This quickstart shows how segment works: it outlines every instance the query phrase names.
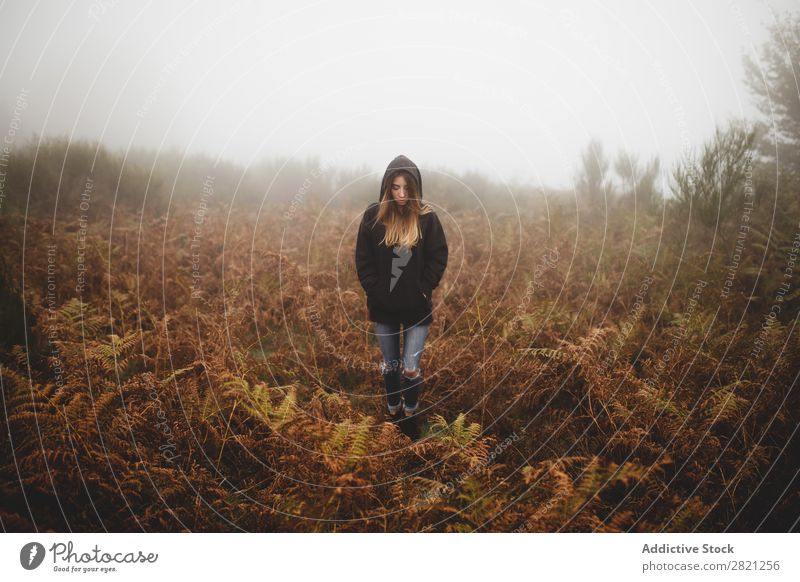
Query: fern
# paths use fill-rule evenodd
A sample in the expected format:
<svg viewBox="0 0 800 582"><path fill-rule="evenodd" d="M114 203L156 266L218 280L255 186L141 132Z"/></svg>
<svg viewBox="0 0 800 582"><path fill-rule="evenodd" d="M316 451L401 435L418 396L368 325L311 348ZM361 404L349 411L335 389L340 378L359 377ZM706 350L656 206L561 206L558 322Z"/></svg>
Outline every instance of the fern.
<svg viewBox="0 0 800 582"><path fill-rule="evenodd" d="M96 337L105 325L105 318L96 314L89 304L82 302L78 297L72 297L63 304L56 310L55 317L56 321L66 329L69 338Z"/></svg>
<svg viewBox="0 0 800 582"><path fill-rule="evenodd" d="M129 353L136 344L139 337L138 332L133 331L126 336L122 338L115 334L109 334L110 343L97 343L87 350L88 357L97 361L107 374L119 369L122 374L126 373L132 361L132 357Z"/></svg>
<svg viewBox="0 0 800 582"><path fill-rule="evenodd" d="M273 408L268 389L263 383L259 383L251 389L246 379L237 377L223 383L221 387L225 392L223 393L238 396L244 396L243 407L248 413L268 424L269 424Z"/></svg>
<svg viewBox="0 0 800 582"><path fill-rule="evenodd" d="M574 513L581 505L589 502L599 494L598 486L601 476L599 468L599 458L593 457L584 471L581 477L580 482L575 489L575 494L569 498L563 507L570 514Z"/></svg>
<svg viewBox="0 0 800 582"><path fill-rule="evenodd" d="M322 449L324 453L331 454L342 450L352 426L351 421L347 419L342 422L337 424L330 438L323 444Z"/></svg>
<svg viewBox="0 0 800 582"><path fill-rule="evenodd" d="M678 512L674 515L664 530L668 532L688 532L693 530L697 524L707 516L709 509L700 499L694 497L685 500Z"/></svg>
<svg viewBox="0 0 800 582"><path fill-rule="evenodd" d="M474 526L473 529L482 525L491 517L494 512L492 510L495 504L493 496L489 495L482 481L476 476L470 476L462 482L457 498L464 502L464 507L461 514Z"/></svg>
<svg viewBox="0 0 800 582"><path fill-rule="evenodd" d="M189 366L176 370L165 379L161 380L161 384L165 385L169 384L178 379L186 375L190 372L193 372L196 368L196 363L194 363Z"/></svg>
<svg viewBox="0 0 800 582"><path fill-rule="evenodd" d="M556 360L564 360L564 354L558 349L546 348L540 347L542 348L527 348L520 351L524 353L528 354L534 357L542 357L547 359Z"/></svg>
<svg viewBox="0 0 800 582"><path fill-rule="evenodd" d="M708 401L711 404L709 414L713 424L724 422L732 422L741 416L745 409L748 403L746 399L735 394L735 391L738 386L744 385L745 381L737 381L715 389Z"/></svg>
<svg viewBox="0 0 800 582"><path fill-rule="evenodd" d="M14 345L11 349L11 353L12 357L19 368L23 370L27 370L28 353L24 346L20 345Z"/></svg>
<svg viewBox="0 0 800 582"><path fill-rule="evenodd" d="M466 424L466 417L463 412L458 414L452 425L448 424L445 418L437 414L434 415L433 420L430 426L432 433L439 433L440 438L446 442L451 442L461 447L465 447L475 440L479 435L481 431L480 425L477 423Z"/></svg>
<svg viewBox="0 0 800 582"><path fill-rule="evenodd" d="M664 412L668 412L679 418L684 418L687 414L676 407L673 399L666 399L660 395L660 391L645 384L637 393L643 400L646 406L656 413L661 414Z"/></svg>
<svg viewBox="0 0 800 582"><path fill-rule="evenodd" d="M270 392L278 390L283 387L275 387L271 389L264 383L260 383L251 388L244 378L236 377L223 383L222 386L228 395L243 397L242 407L254 417L260 420L275 431L295 417L297 407L296 390L293 385L290 385L288 391L277 408L273 405Z"/></svg>
<svg viewBox="0 0 800 582"><path fill-rule="evenodd" d="M371 417L366 417L357 425L348 453L352 460L356 460L364 456L367 452L367 443L369 438L372 421Z"/></svg>
<svg viewBox="0 0 800 582"><path fill-rule="evenodd" d="M296 389L292 385L278 408L273 415L270 423L273 429L280 428L294 417L296 409Z"/></svg>

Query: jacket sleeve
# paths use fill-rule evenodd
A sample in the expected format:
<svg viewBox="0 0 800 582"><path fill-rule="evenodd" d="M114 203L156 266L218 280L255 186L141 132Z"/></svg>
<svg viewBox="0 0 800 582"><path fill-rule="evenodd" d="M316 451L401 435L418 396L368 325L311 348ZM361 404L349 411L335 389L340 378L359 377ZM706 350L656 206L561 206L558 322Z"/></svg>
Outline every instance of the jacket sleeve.
<svg viewBox="0 0 800 582"><path fill-rule="evenodd" d="M432 290L438 286L447 266L448 258L448 247L444 230L435 212L431 216L429 231L424 242L424 249L425 263L423 269L421 286L424 293L430 300Z"/></svg>
<svg viewBox="0 0 800 582"><path fill-rule="evenodd" d="M355 255L355 261L358 278L363 289L367 292L378 280L378 274L376 254L369 234L368 213L365 211L358 230Z"/></svg>

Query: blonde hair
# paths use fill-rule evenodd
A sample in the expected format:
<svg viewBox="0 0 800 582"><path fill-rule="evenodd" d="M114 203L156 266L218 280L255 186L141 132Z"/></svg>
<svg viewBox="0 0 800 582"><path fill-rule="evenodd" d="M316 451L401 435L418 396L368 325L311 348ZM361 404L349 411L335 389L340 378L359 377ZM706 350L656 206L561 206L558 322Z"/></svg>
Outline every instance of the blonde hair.
<svg viewBox="0 0 800 582"><path fill-rule="evenodd" d="M415 180L407 171L399 170L393 174L387 182L386 189L382 194L379 209L374 222L382 222L385 227L385 235L382 241L386 246L400 245L409 249L415 246L421 237L421 232L419 224L419 216L430 213L434 210L419 198L418 187ZM394 204L391 192L394 179L398 175L403 175L406 179L410 195L407 203L403 206Z"/></svg>

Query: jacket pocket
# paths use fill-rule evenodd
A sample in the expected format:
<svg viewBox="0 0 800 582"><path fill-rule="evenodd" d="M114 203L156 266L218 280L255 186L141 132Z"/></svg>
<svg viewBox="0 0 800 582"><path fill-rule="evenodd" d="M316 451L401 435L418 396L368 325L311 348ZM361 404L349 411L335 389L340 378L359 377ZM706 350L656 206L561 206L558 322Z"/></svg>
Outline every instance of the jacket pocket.
<svg viewBox="0 0 800 582"><path fill-rule="evenodd" d="M426 296L424 291L423 291L421 282L417 281L416 285L419 297L422 303L427 306L432 306L431 298L430 296Z"/></svg>
<svg viewBox="0 0 800 582"><path fill-rule="evenodd" d="M384 285L380 279L371 285L367 293L367 297L368 305L382 310L386 310L388 306L388 294L384 289Z"/></svg>

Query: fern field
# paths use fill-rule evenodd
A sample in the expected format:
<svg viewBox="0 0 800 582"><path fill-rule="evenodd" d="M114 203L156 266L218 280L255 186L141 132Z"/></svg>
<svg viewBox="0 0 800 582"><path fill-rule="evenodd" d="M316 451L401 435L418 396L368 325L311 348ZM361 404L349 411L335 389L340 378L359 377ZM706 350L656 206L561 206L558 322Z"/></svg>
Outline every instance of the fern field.
<svg viewBox="0 0 800 582"><path fill-rule="evenodd" d="M325 206L309 199L292 215L279 203L261 211L216 203L197 224L195 199L174 204L163 217L142 219L132 210L96 204L84 238L67 203L60 218L8 216L1 218L4 342L0 356L3 437L0 518L4 531L248 531L303 532L361 531L512 532L788 531L798 517L798 448L800 345L797 328L800 264L785 278L798 235L798 201L787 192L777 218L774 199L761 201L731 286L725 287L736 230L707 231L668 208L642 214L619 201L599 215L566 202L520 208L520 213L460 209L441 213L450 246L450 266L434 297L434 319L421 365L426 382L420 438L411 441L386 415L377 344L352 262L360 205ZM95 199L112 201L100 185Z"/></svg>

